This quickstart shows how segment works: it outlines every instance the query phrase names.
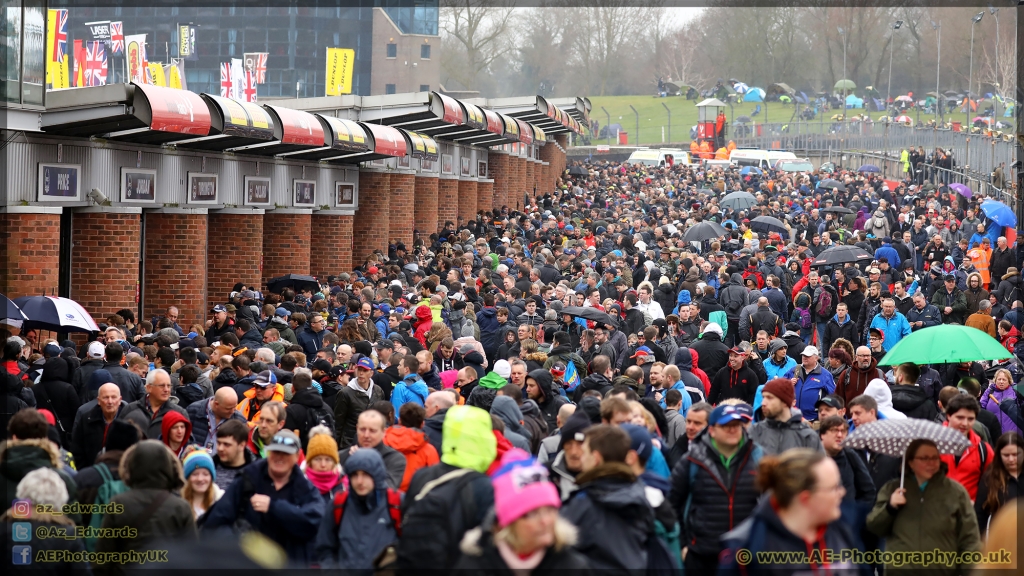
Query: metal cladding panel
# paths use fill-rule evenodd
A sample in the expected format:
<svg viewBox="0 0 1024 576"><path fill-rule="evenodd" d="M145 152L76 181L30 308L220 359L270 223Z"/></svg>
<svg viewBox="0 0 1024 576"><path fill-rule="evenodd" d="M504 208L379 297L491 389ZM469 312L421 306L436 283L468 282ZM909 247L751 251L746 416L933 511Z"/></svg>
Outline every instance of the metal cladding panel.
<svg viewBox="0 0 1024 576"><path fill-rule="evenodd" d="M57 143L45 144L26 142L13 142L4 149L5 154L3 160L6 164L7 184L3 205L16 205L22 202L36 203L38 196L38 163L58 163ZM77 164L82 166L82 178L81 189L83 200L91 188L87 188L85 178L89 178L89 164L90 152L87 147L64 145L60 164Z"/></svg>
<svg viewBox="0 0 1024 576"><path fill-rule="evenodd" d="M218 194L218 203L242 206L244 202L243 196L244 176L249 175L255 175L255 164L251 162L244 162L228 159L221 162L221 167L219 171ZM210 166L209 159L206 166Z"/></svg>
<svg viewBox="0 0 1024 576"><path fill-rule="evenodd" d="M158 177L157 190L158 204L176 204L181 207L186 207L186 192L188 172L202 172L201 158L190 156L167 154L162 154L160 160L160 164L157 168Z"/></svg>

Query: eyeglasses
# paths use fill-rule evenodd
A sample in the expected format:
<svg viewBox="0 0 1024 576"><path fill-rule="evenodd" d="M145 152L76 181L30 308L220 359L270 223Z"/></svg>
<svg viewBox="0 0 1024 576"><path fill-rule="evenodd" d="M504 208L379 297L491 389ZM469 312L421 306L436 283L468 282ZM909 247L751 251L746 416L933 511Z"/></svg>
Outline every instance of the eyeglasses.
<svg viewBox="0 0 1024 576"><path fill-rule="evenodd" d="M290 437L282 435L278 435L273 437L272 444L279 444L287 446L298 446L296 440Z"/></svg>

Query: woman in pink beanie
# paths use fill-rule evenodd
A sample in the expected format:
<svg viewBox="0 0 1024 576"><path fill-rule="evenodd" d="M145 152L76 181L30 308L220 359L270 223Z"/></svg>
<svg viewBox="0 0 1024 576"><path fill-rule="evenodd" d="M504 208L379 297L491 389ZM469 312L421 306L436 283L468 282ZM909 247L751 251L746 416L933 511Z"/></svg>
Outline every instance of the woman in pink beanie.
<svg viewBox="0 0 1024 576"><path fill-rule="evenodd" d="M589 567L585 558L570 547L576 542L577 529L558 514L561 503L557 489L549 480L547 470L522 449L511 449L501 458L501 466L491 475L494 494L494 512L492 521L467 532L461 543L462 556L456 565L455 570L468 570L474 573L502 573L510 570L518 576L564 570L587 571Z"/></svg>

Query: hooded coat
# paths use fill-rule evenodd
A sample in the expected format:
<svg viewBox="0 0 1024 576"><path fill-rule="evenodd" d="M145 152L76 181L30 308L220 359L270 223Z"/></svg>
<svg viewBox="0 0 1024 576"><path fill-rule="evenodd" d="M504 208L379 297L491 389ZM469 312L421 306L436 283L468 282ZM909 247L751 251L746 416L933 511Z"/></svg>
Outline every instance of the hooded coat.
<svg viewBox="0 0 1024 576"><path fill-rule="evenodd" d="M874 398L877 404L879 413L883 414L886 419L907 419L906 415L896 410L893 405L892 397L892 393L888 385L885 381L876 378L870 381L863 393Z"/></svg>
<svg viewBox="0 0 1024 576"><path fill-rule="evenodd" d="M893 409L903 414L908 418L913 418L932 421L936 418L938 411L935 402L925 389L917 385L896 384L889 387Z"/></svg>
<svg viewBox="0 0 1024 576"><path fill-rule="evenodd" d="M490 372L481 378L470 394L466 401L466 405L478 407L489 412L494 401L497 395L498 390L508 384L508 381L503 378L495 372Z"/></svg>
<svg viewBox="0 0 1024 576"><path fill-rule="evenodd" d="M170 431L172 427L178 423L183 423L185 426L185 434L182 442L175 454L176 457L180 459L183 455L188 445L192 443L192 424L188 417L177 412L171 411L166 414L161 423L161 432L160 439L170 450Z"/></svg>
<svg viewBox="0 0 1024 576"><path fill-rule="evenodd" d="M692 344L691 348L697 351L699 355L698 367L707 374L714 375L723 367L727 364L729 347L723 341L721 334L714 331L706 330L697 341Z"/></svg>
<svg viewBox="0 0 1024 576"><path fill-rule="evenodd" d="M187 418L187 412L177 404L177 397L173 395L153 414L148 399L148 394L135 402L130 403L119 415L120 419L131 421L138 424L148 439L160 439L163 419L168 412L177 412Z"/></svg>
<svg viewBox="0 0 1024 576"><path fill-rule="evenodd" d="M97 552L121 552L144 549L150 541L157 542L167 539L196 539L196 527L191 506L175 494L185 485L181 463L163 444L155 440L145 440L129 447L122 457L119 470L120 478L130 490L112 497L111 502L124 506L122 514L104 514L102 528L114 528L131 527L138 531L135 538L97 538Z"/></svg>
<svg viewBox="0 0 1024 576"><path fill-rule="evenodd" d="M538 389L541 395L539 398L534 399L544 419L547 424L548 430L553 431L557 429L557 415L562 405L566 404L568 400L560 395L554 387L552 375L548 370L543 369L533 371L528 374L528 378L534 379L538 385Z"/></svg>
<svg viewBox="0 0 1024 576"><path fill-rule="evenodd" d="M388 427L385 433L384 443L403 455L406 461L406 465L401 484L399 488L403 493L407 491L410 482L415 472L422 468L436 464L440 461L438 452L428 440L424 432L418 429L398 425Z"/></svg>
<svg viewBox="0 0 1024 576"><path fill-rule="evenodd" d="M64 471L59 451L48 439L25 439L23 440L10 440L0 443L0 477L3 481L5 488L5 498L3 506L8 509L16 497L17 486L24 476L35 469L46 467L54 469L64 482L70 496L77 493L76 483L68 473Z"/></svg>
<svg viewBox="0 0 1024 576"><path fill-rule="evenodd" d="M62 431L62 442L66 443L70 440L76 413L80 405L79 398L70 381L69 366L65 359L58 357L52 357L45 361L40 382L31 388L36 400L36 406L41 409L49 409L59 421L58 429Z"/></svg>
<svg viewBox="0 0 1024 576"><path fill-rule="evenodd" d="M604 374L590 373L577 387L574 394L573 400L578 404L582 398L585 391L593 389L599 391L603 395L612 388L612 383Z"/></svg>
<svg viewBox="0 0 1024 576"><path fill-rule="evenodd" d="M835 393L843 398L846 406L855 398L864 393L869 383L876 378L881 378L885 375L877 368L877 360L872 357L870 365L866 368L860 368L856 361L849 367L838 381L836 381Z"/></svg>
<svg viewBox="0 0 1024 576"><path fill-rule="evenodd" d="M496 416L504 422L505 426L504 436L516 447L530 453L532 436L529 430L522 424L523 418L522 413L513 398L506 396L495 396L490 411L492 415Z"/></svg>
<svg viewBox="0 0 1024 576"><path fill-rule="evenodd" d="M757 422L749 428L750 439L762 447L766 454L776 455L792 448L808 448L820 451L824 451L818 433L804 423L800 415L795 414L791 416L789 420L783 422L775 419L768 419Z"/></svg>
<svg viewBox="0 0 1024 576"><path fill-rule="evenodd" d="M360 496L350 489L343 510L340 524L336 525L333 504L328 505L320 521L315 540L315 552L321 569L350 570L373 570L374 560L384 548L394 543L399 537L389 512L387 498L388 494L387 473L381 456L375 450L358 450L346 461L345 472L349 477L357 471L365 472L374 478L374 490L365 496Z"/></svg>

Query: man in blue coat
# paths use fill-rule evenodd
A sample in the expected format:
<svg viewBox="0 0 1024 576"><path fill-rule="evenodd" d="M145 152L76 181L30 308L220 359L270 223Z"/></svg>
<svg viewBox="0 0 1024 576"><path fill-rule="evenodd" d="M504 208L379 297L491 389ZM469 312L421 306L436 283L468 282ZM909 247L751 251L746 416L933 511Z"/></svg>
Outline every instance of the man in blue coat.
<svg viewBox="0 0 1024 576"><path fill-rule="evenodd" d="M901 261L899 254L896 249L891 246L892 239L887 236L882 239L882 246L875 251L874 256L876 260L882 257L886 257L891 267L898 269Z"/></svg>
<svg viewBox="0 0 1024 576"><path fill-rule="evenodd" d="M203 526L204 531L233 527L239 519L243 519L255 530L260 532L281 546L291 562L303 566L311 565L315 557L313 544L324 513L323 500L318 491L297 466L300 438L289 430L281 430L275 434L270 444L265 448L267 457L245 468L228 488L224 495L209 511Z"/></svg>

